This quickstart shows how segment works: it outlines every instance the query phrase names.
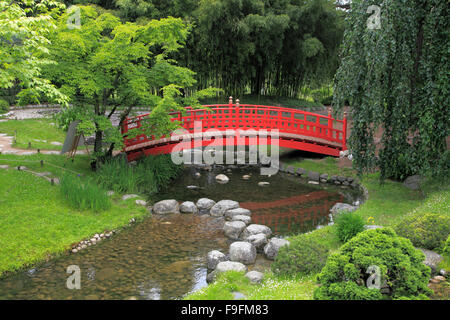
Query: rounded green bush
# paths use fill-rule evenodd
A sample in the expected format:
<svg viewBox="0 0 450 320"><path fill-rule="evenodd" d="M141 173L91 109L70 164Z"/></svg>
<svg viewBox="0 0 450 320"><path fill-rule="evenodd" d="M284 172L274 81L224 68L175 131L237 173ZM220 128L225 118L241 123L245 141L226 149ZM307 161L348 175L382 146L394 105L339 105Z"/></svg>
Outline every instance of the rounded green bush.
<svg viewBox="0 0 450 320"><path fill-rule="evenodd" d="M296 239L292 240L288 246L281 247L274 262L271 265L271 269L275 274L285 276L295 276L301 274L309 274L319 272L325 264L328 256L328 249L323 245L318 243L313 240L303 236Z"/></svg>
<svg viewBox="0 0 450 320"><path fill-rule="evenodd" d="M431 293L427 286L430 275L430 268L421 262L426 258L420 250L415 249L409 240L399 236L390 228L381 228L383 229L368 230L360 233L343 245L338 252L329 257L325 266L317 277L318 282L322 285L314 291L314 298L321 300L377 300L385 298L399 299L407 297L409 299L423 299L425 294ZM379 274L379 283L373 281L375 274ZM371 269L380 271L374 274ZM377 286L371 287L375 282Z"/></svg>
<svg viewBox="0 0 450 320"><path fill-rule="evenodd" d="M447 238L450 233L450 215L448 214L428 213L418 212L409 214L404 217L398 222L394 228L398 235L410 239L414 246L431 250L440 249L444 247Z"/></svg>
<svg viewBox="0 0 450 320"><path fill-rule="evenodd" d="M365 223L363 218L357 213L348 212L340 215L336 218L336 222L337 234L341 242L346 242L348 241L359 233L364 231L364 227Z"/></svg>
<svg viewBox="0 0 450 320"><path fill-rule="evenodd" d="M6 100L0 99L0 114L1 114L5 113L9 111L9 104Z"/></svg>

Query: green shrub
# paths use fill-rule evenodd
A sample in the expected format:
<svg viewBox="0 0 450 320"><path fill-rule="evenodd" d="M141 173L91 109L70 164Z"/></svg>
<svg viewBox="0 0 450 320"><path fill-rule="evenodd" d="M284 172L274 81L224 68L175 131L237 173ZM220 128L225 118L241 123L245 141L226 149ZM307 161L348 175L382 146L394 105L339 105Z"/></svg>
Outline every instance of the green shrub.
<svg viewBox="0 0 450 320"><path fill-rule="evenodd" d="M0 114L3 114L9 111L9 104L6 100L0 99Z"/></svg>
<svg viewBox="0 0 450 320"><path fill-rule="evenodd" d="M450 236L448 236L443 250L443 253L446 254L450 255Z"/></svg>
<svg viewBox="0 0 450 320"><path fill-rule="evenodd" d="M288 276L305 275L318 272L322 269L326 262L328 254L328 249L323 245L307 237L298 237L291 241L289 245L281 248L280 249L277 256L271 266L272 271L277 275Z"/></svg>
<svg viewBox="0 0 450 320"><path fill-rule="evenodd" d="M20 91L17 95L17 104L21 106L38 104L40 103L39 99L40 97L37 91L33 89L29 88L28 89L24 89Z"/></svg>
<svg viewBox="0 0 450 320"><path fill-rule="evenodd" d="M79 177L71 174L66 174L61 178L60 185L61 193L71 206L80 210L87 210L100 211L109 209L111 207L111 203L106 191L99 185L89 180L83 180Z"/></svg>
<svg viewBox="0 0 450 320"><path fill-rule="evenodd" d="M450 232L450 215L446 213L419 212L411 213L405 216L396 224L394 228L398 235L408 238L414 245L414 246L431 250L437 249L441 250L444 246L446 240Z"/></svg>
<svg viewBox="0 0 450 320"><path fill-rule="evenodd" d="M340 241L342 242L346 242L364 230L365 221L359 214L351 212L347 212L349 213L344 213L339 215L336 219L337 234Z"/></svg>
<svg viewBox="0 0 450 320"><path fill-rule="evenodd" d="M337 253L330 255L325 266L317 277L318 282L322 285L314 291L314 298L322 300L376 300L386 298L400 299L405 297L409 299L423 298L425 294L431 293L427 286L430 275L430 269L421 262L426 258L420 250L415 249L409 240L399 236L390 228L381 228L383 229L368 230L360 233L343 245ZM367 288L367 282L371 282L369 269L372 265L379 268L380 280L379 285L390 292L382 295L380 288Z"/></svg>

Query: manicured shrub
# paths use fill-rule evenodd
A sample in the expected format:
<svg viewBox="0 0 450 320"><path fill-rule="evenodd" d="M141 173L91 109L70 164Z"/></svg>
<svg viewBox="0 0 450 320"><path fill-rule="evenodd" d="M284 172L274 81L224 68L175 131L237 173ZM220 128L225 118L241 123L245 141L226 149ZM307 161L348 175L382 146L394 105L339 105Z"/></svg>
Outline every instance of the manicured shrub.
<svg viewBox="0 0 450 320"><path fill-rule="evenodd" d="M9 104L6 100L0 99L0 114L3 114L9 111Z"/></svg>
<svg viewBox="0 0 450 320"><path fill-rule="evenodd" d="M351 212L347 212L349 213L344 213L340 215L336 218L336 222L337 234L341 242L346 242L364 230L365 221L359 214Z"/></svg>
<svg viewBox="0 0 450 320"><path fill-rule="evenodd" d="M381 228L383 229L368 230L360 233L343 245L337 253L330 255L325 266L317 277L318 282L322 285L314 291L314 298L322 300L374 300L386 298L399 299L406 297L410 299L422 298L431 293L427 286L430 275L430 269L421 262L426 258L420 250L415 249L409 240L399 236L390 228ZM383 289L383 294L379 288L369 288L368 283L373 284L370 268L378 269L380 277L379 287Z"/></svg>
<svg viewBox="0 0 450 320"><path fill-rule="evenodd" d="M403 217L394 228L398 235L408 238L414 245L414 246L431 250L437 249L442 250L445 244L446 239L450 233L450 215L446 213L439 213L425 212L427 213L421 212L417 212L411 213Z"/></svg>
<svg viewBox="0 0 450 320"><path fill-rule="evenodd" d="M66 174L61 178L60 185L61 193L71 206L80 210L87 210L100 211L109 209L111 207L111 203L106 191L99 185L89 180L83 180L79 177L71 174Z"/></svg>
<svg viewBox="0 0 450 320"><path fill-rule="evenodd" d="M280 249L277 256L271 266L272 271L277 275L288 276L305 275L318 272L322 269L326 262L328 254L328 249L323 245L304 236L292 240L289 245L281 248Z"/></svg>

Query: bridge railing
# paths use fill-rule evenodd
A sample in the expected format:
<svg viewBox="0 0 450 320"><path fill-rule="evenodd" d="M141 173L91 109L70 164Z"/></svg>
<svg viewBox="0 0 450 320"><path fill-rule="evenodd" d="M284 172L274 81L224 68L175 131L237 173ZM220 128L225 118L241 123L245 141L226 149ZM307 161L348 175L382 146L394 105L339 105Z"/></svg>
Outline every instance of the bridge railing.
<svg viewBox="0 0 450 320"><path fill-rule="evenodd" d="M210 129L214 129L222 131L231 130L245 130L252 129L257 130L261 129L272 130L277 129L280 133L280 138L284 135L299 136L305 136L313 138L319 141L323 140L341 146L342 150L346 150L346 117L342 120L332 118L330 111L325 115L289 108L271 106L240 104L224 104L204 105L205 109L194 109L187 107L184 114L181 112L176 112L172 113L172 121L180 121L182 127L190 133L194 133L194 125L195 121L201 121L203 131ZM141 120L150 114L145 114L136 117L127 119L123 125L122 132L125 135L131 128L138 128L142 126ZM130 139L125 138L125 147L138 144L145 142L154 140L156 137L150 137L142 134Z"/></svg>

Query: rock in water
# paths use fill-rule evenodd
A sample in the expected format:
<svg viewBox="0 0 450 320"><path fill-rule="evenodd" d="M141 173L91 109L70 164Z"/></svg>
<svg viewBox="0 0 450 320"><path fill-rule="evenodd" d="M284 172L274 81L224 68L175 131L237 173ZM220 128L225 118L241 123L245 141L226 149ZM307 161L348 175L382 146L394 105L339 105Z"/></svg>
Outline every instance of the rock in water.
<svg viewBox="0 0 450 320"><path fill-rule="evenodd" d="M230 260L235 262L239 262L245 264L252 264L255 262L256 258L256 249L251 243L247 242L239 241L240 242L235 242L230 245L229 253L230 255Z"/></svg>
<svg viewBox="0 0 450 320"><path fill-rule="evenodd" d="M216 203L216 202L210 199L206 198L202 198L197 201L196 205L199 211L199 213L204 214L209 214L210 210Z"/></svg>
<svg viewBox="0 0 450 320"><path fill-rule="evenodd" d="M229 179L226 175L222 174L220 174L215 177L215 178L218 182L225 183L229 181Z"/></svg>
<svg viewBox="0 0 450 320"><path fill-rule="evenodd" d="M246 215L235 215L234 217L233 215L232 221L241 221L245 223L247 225L249 225L251 222L251 217Z"/></svg>
<svg viewBox="0 0 450 320"><path fill-rule="evenodd" d="M197 207L196 206L193 202L189 201L185 201L187 202L183 202L180 206L180 212L183 213L197 213L198 211Z"/></svg>
<svg viewBox="0 0 450 320"><path fill-rule="evenodd" d="M227 210L235 209L239 207L239 203L235 201L231 200L221 200L211 207L210 212L211 215L216 217L223 216Z"/></svg>
<svg viewBox="0 0 450 320"><path fill-rule="evenodd" d="M240 221L233 221L229 222L225 222L223 229L226 236L231 239L235 240L239 239L239 237L244 229L245 229L246 225L244 222Z"/></svg>
<svg viewBox="0 0 450 320"><path fill-rule="evenodd" d="M213 250L213 251L208 252L206 260L207 260L207 268L210 270L214 270L216 267L218 263L222 262L227 260L227 259L226 255L221 252L217 250Z"/></svg>
<svg viewBox="0 0 450 320"><path fill-rule="evenodd" d="M336 215L340 213L348 212L352 212L356 210L358 208L355 206L353 206L349 204L343 203L337 203L330 209L330 213L334 215Z"/></svg>
<svg viewBox="0 0 450 320"><path fill-rule="evenodd" d="M179 205L177 201L173 199L168 199L170 200L163 200L158 202L154 204L153 208L153 212L157 214L179 213Z"/></svg>
<svg viewBox="0 0 450 320"><path fill-rule="evenodd" d="M258 253L259 252L263 252L264 248L268 241L266 235L262 233L258 233L260 234L256 234L248 236L245 240L246 241L254 245Z"/></svg>
<svg viewBox="0 0 450 320"><path fill-rule="evenodd" d="M237 208L235 209L227 210L224 215L227 220L232 220L234 216L242 216L242 215L250 217L251 215L251 214L250 210L242 208Z"/></svg>
<svg viewBox="0 0 450 320"><path fill-rule="evenodd" d="M257 224L252 224L248 226L247 227L243 232L242 238L245 239L252 235L261 234L259 233L265 234L268 238L272 233L272 232L270 228L266 226Z"/></svg>
<svg viewBox="0 0 450 320"><path fill-rule="evenodd" d="M289 245L289 241L279 238L274 238L269 241L269 242L264 248L264 252L266 257L269 259L274 260L277 255L280 248L286 245Z"/></svg>

